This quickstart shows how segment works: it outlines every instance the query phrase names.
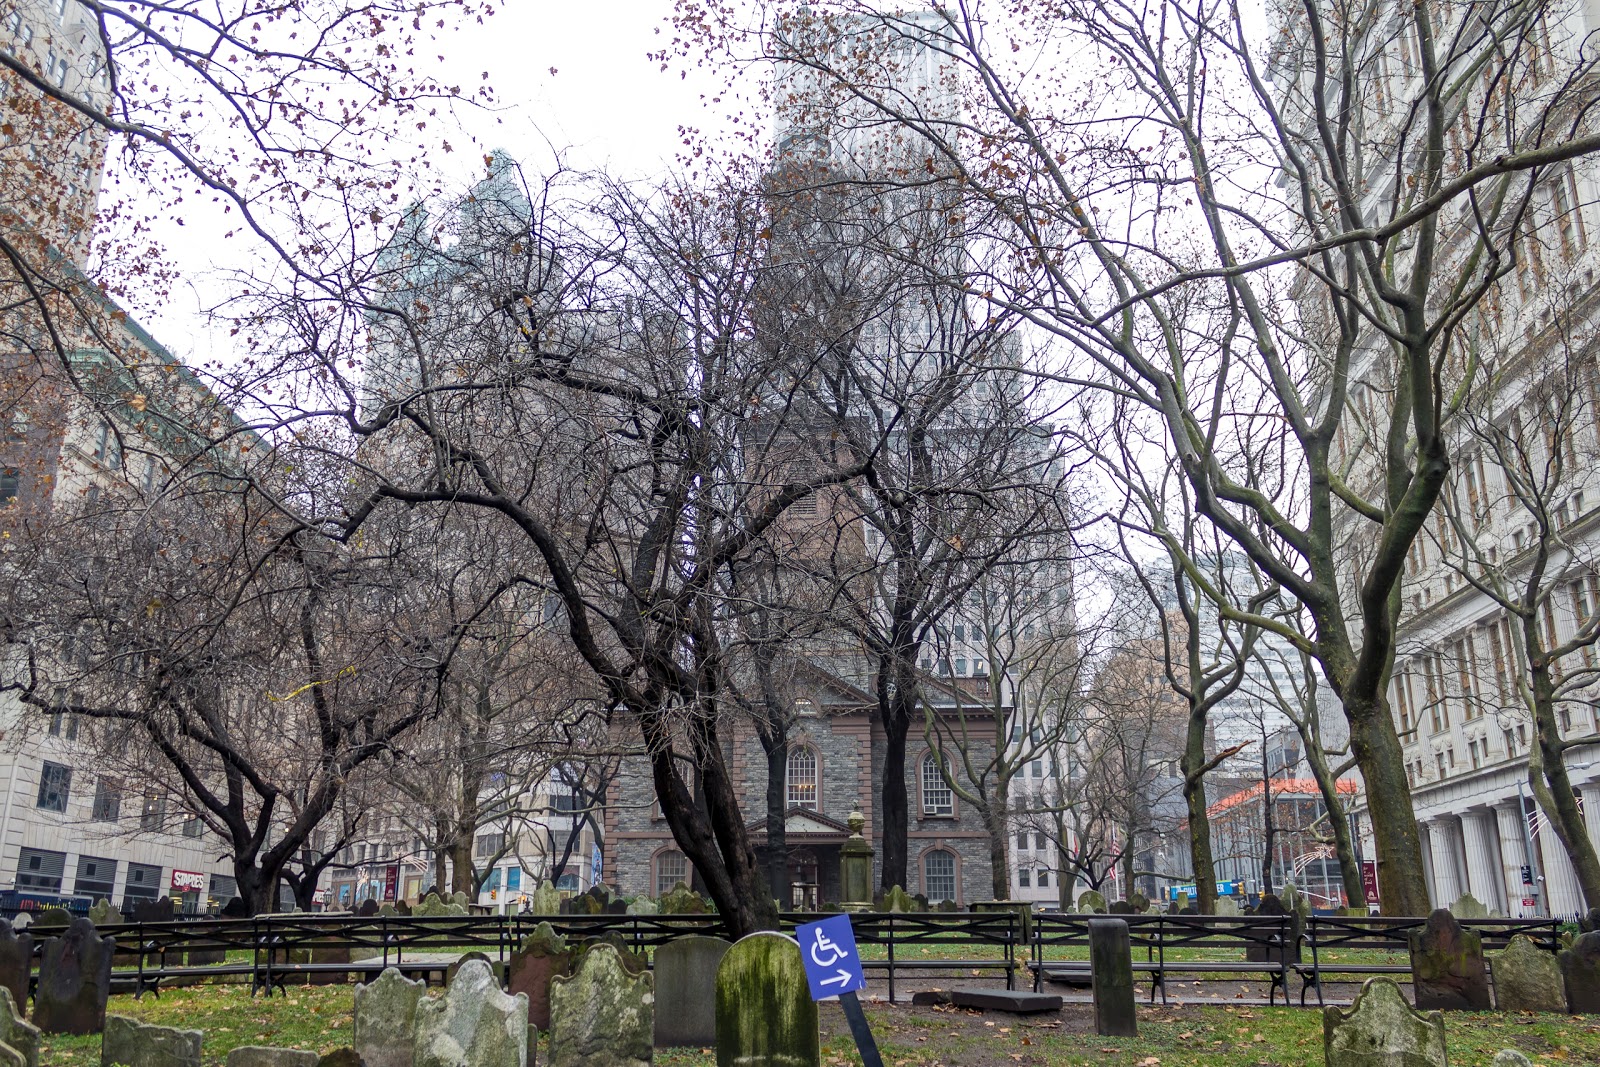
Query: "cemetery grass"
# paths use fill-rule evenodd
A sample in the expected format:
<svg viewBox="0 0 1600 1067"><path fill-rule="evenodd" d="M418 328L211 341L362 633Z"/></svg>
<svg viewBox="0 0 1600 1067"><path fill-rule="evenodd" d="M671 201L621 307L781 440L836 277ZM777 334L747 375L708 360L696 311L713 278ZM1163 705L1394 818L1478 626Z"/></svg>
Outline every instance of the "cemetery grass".
<svg viewBox="0 0 1600 1067"><path fill-rule="evenodd" d="M1222 1005L1139 1008L1140 1036L1130 1040L1094 1036L1091 1010L1087 1004L1069 1004L1057 1017L1017 1017L945 1008L911 1008L869 1003L867 1010L887 1067L1211 1067L1299 1067L1322 1062L1322 1016L1319 1010ZM112 997L110 1011L152 1023L204 1030L206 1067L221 1067L231 1048L259 1043L324 1052L351 1042L353 986L292 987L288 996L251 997L248 986L211 985L165 991L160 998ZM1552 1015L1510 1015L1495 1013L1452 1013L1446 1016L1451 1063L1470 1067L1486 1066L1500 1048L1517 1048L1545 1067L1600 1063L1600 1020ZM45 1038L40 1062L51 1067L98 1067L99 1036ZM824 1067L847 1067L860 1062L838 1006L823 1005ZM668 1067L713 1067L716 1058L710 1049L658 1050L655 1063Z"/></svg>

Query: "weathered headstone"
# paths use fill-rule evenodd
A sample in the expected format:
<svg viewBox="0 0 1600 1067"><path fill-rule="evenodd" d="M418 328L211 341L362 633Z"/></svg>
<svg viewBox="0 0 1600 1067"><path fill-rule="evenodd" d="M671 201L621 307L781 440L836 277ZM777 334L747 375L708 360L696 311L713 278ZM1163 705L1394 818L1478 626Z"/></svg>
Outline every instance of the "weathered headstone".
<svg viewBox="0 0 1600 1067"><path fill-rule="evenodd" d="M496 961L492 960L485 952L473 950L464 953L454 961L447 966L445 979L447 986L454 982L462 966L473 959L482 962L490 967L492 972L498 974Z"/></svg>
<svg viewBox="0 0 1600 1067"><path fill-rule="evenodd" d="M692 891L684 882L678 882L670 892L659 898L658 902L661 914L702 914L706 911L704 902L700 896Z"/></svg>
<svg viewBox="0 0 1600 1067"><path fill-rule="evenodd" d="M439 917L462 916L467 914L466 905L453 902L446 902L440 899L437 894L430 894L413 909L413 915L419 917Z"/></svg>
<svg viewBox="0 0 1600 1067"><path fill-rule="evenodd" d="M64 908L52 907L38 910L32 914L29 929L37 938L52 936L57 932L66 928L72 922L72 915Z"/></svg>
<svg viewBox="0 0 1600 1067"><path fill-rule="evenodd" d="M425 998L418 1004L413 1067L528 1067L529 1035L527 998L502 993L488 964L475 959L465 964L443 998Z"/></svg>
<svg viewBox="0 0 1600 1067"><path fill-rule="evenodd" d="M1087 890L1080 894L1077 901L1078 911L1082 913L1106 913L1106 901L1102 894L1094 890Z"/></svg>
<svg viewBox="0 0 1600 1067"><path fill-rule="evenodd" d="M455 906L461 909L461 914L466 914L469 907L472 902L468 894L464 891L456 891L452 896L451 901Z"/></svg>
<svg viewBox="0 0 1600 1067"><path fill-rule="evenodd" d="M363 1058L351 1047L341 1047L324 1054L317 1062L317 1067L367 1067Z"/></svg>
<svg viewBox="0 0 1600 1067"><path fill-rule="evenodd" d="M406 979L397 968L386 968L373 983L356 985L354 993L354 1028L353 1045L369 1067L412 1067L418 1006L424 995L424 982Z"/></svg>
<svg viewBox="0 0 1600 1067"><path fill-rule="evenodd" d="M101 899L91 906L88 913L90 920L95 923L97 927L112 924L119 924L124 921L121 912L117 909L106 899Z"/></svg>
<svg viewBox="0 0 1600 1067"><path fill-rule="evenodd" d="M74 919L63 935L46 942L43 949L33 1013L33 1021L46 1033L85 1034L100 1032L104 1026L115 942L112 937L98 937L93 923L86 918Z"/></svg>
<svg viewBox="0 0 1600 1067"><path fill-rule="evenodd" d="M1407 1004L1397 984L1386 978L1368 979L1350 1009L1328 1006L1324 1013L1325 1067L1447 1067L1444 1020L1440 1012L1418 1013Z"/></svg>
<svg viewBox="0 0 1600 1067"><path fill-rule="evenodd" d="M1560 951L1558 960L1566 991L1567 1009L1571 1014L1600 1014L1600 931L1592 931L1578 936L1570 947Z"/></svg>
<svg viewBox="0 0 1600 1067"><path fill-rule="evenodd" d="M196 1030L185 1030L144 1024L125 1016L109 1015L105 1019L102 1041L101 1067L202 1067L202 1051L203 1033Z"/></svg>
<svg viewBox="0 0 1600 1067"><path fill-rule="evenodd" d="M1560 967L1555 955L1538 946L1533 940L1523 935L1515 935L1507 948L1490 956L1496 1005L1502 1011L1562 1012L1567 1009Z"/></svg>
<svg viewBox="0 0 1600 1067"><path fill-rule="evenodd" d="M1464 929L1447 909L1434 909L1422 929L1412 931L1409 936L1414 996L1418 1009L1467 1010L1490 1010L1491 1004L1480 934Z"/></svg>
<svg viewBox="0 0 1600 1067"><path fill-rule="evenodd" d="M1097 1034L1104 1036L1137 1036L1137 1026L1133 976L1131 966L1131 948L1128 925L1125 920L1096 918L1088 921L1093 996Z"/></svg>
<svg viewBox="0 0 1600 1067"><path fill-rule="evenodd" d="M1454 917L1459 920L1488 918L1489 914L1489 908L1469 892L1462 894L1448 909Z"/></svg>
<svg viewBox="0 0 1600 1067"><path fill-rule="evenodd" d="M23 1019L22 1012L7 989L0 988L0 1044L8 1046L20 1053L27 1067L39 1067L41 1033L38 1028Z"/></svg>
<svg viewBox="0 0 1600 1067"><path fill-rule="evenodd" d="M1220 896L1216 898L1214 909L1214 915L1221 917L1237 917L1240 913L1237 898L1229 896Z"/></svg>
<svg viewBox="0 0 1600 1067"><path fill-rule="evenodd" d="M655 953L655 1005L654 1044L658 1047L710 1047L716 1042L716 979L719 966L731 943L721 938L694 935L678 938L658 948Z"/></svg>
<svg viewBox="0 0 1600 1067"><path fill-rule="evenodd" d="M153 898L145 900L136 900L133 905L131 919L135 922L145 923L154 922L172 922L175 917L174 905L169 898Z"/></svg>
<svg viewBox="0 0 1600 1067"><path fill-rule="evenodd" d="M817 1004L811 997L799 945L791 936L761 931L740 939L725 953L717 974L716 993L717 1040L717 1067L820 1067L820 1036Z"/></svg>
<svg viewBox="0 0 1600 1067"><path fill-rule="evenodd" d="M614 930L596 938L589 938L577 944L571 971L575 971L581 964L583 955L602 945L608 945L616 950L624 967L633 973L640 973L648 970L648 961L644 950L631 947L620 932Z"/></svg>
<svg viewBox="0 0 1600 1067"><path fill-rule="evenodd" d="M365 900L355 909L354 914L358 917L365 917L369 918L378 915L380 911L380 905L378 901L370 897Z"/></svg>
<svg viewBox="0 0 1600 1067"><path fill-rule="evenodd" d="M1135 913L1143 914L1150 910L1151 903L1148 897L1141 893L1135 892L1129 896L1128 901L1133 908Z"/></svg>
<svg viewBox="0 0 1600 1067"><path fill-rule="evenodd" d="M1600 908L1592 908L1579 916L1578 921L1580 932L1592 932L1600 930Z"/></svg>
<svg viewBox="0 0 1600 1067"><path fill-rule="evenodd" d="M0 1067L28 1067L23 1054L7 1044L0 1042Z"/></svg>
<svg viewBox="0 0 1600 1067"><path fill-rule="evenodd" d="M555 976L569 974L573 954L565 939L555 933L549 923L541 922L511 955L508 964L508 989L513 994L525 994L528 1000L530 1024L539 1030L546 1031L550 1029L549 1000L550 982Z"/></svg>
<svg viewBox="0 0 1600 1067"><path fill-rule="evenodd" d="M901 887L897 885L891 887L884 895L878 910L882 912L897 913L910 913L920 910L917 906L916 901Z"/></svg>
<svg viewBox="0 0 1600 1067"><path fill-rule="evenodd" d="M241 1046L229 1051L225 1067L319 1067L320 1057L316 1052L292 1049L256 1046Z"/></svg>
<svg viewBox="0 0 1600 1067"><path fill-rule="evenodd" d="M625 967L620 954L613 945L601 944L584 955L573 975L555 978L551 984L550 1067L643 1067L652 1061L654 1017L653 977L649 972L635 973Z"/></svg>
<svg viewBox="0 0 1600 1067"><path fill-rule="evenodd" d="M538 916L551 916L559 914L561 899L559 891L549 882L545 880L531 895L529 902L529 913Z"/></svg>
<svg viewBox="0 0 1600 1067"><path fill-rule="evenodd" d="M635 900L627 905L626 914L640 916L652 916L658 914L659 906L653 899L642 897Z"/></svg>
<svg viewBox="0 0 1600 1067"><path fill-rule="evenodd" d="M14 933L11 923L0 917L0 988L8 990L19 1009L25 1009L30 981L34 940L30 933Z"/></svg>
<svg viewBox="0 0 1600 1067"><path fill-rule="evenodd" d="M1129 901L1120 899L1109 903L1107 910L1107 914L1120 915L1127 915L1134 914L1135 910L1133 906Z"/></svg>

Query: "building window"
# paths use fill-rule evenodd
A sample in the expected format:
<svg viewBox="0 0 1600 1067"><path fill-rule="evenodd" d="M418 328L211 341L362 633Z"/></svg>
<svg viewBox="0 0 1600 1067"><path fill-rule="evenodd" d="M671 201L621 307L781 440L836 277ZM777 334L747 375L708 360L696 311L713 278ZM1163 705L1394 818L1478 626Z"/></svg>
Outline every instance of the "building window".
<svg viewBox="0 0 1600 1067"><path fill-rule="evenodd" d="M155 793L145 793L140 818L140 830L152 831L161 829L164 821L165 801L164 797Z"/></svg>
<svg viewBox="0 0 1600 1067"><path fill-rule="evenodd" d="M101 777L97 781L91 816L93 821L102 822L115 822L120 816L120 781L111 778Z"/></svg>
<svg viewBox="0 0 1600 1067"><path fill-rule="evenodd" d="M655 861L655 878L656 896L662 896L668 894L680 883L688 884L688 861L682 853L675 850L668 850L657 854Z"/></svg>
<svg viewBox="0 0 1600 1067"><path fill-rule="evenodd" d="M477 857L484 858L494 856L503 849L505 842L505 834L501 832L480 834L476 839L475 847Z"/></svg>
<svg viewBox="0 0 1600 1067"><path fill-rule="evenodd" d="M20 472L17 468L5 468L0 470L0 506L8 506L15 502L19 492Z"/></svg>
<svg viewBox="0 0 1600 1067"><path fill-rule="evenodd" d="M203 828L202 822L197 815L188 814L181 825L182 836L189 838L197 838L201 836Z"/></svg>
<svg viewBox="0 0 1600 1067"><path fill-rule="evenodd" d="M28 848L22 848L19 855L15 886L20 890L60 894L66 858L64 853Z"/></svg>
<svg viewBox="0 0 1600 1067"><path fill-rule="evenodd" d="M84 855L79 857L73 892L77 895L109 900L113 894L117 865L115 860Z"/></svg>
<svg viewBox="0 0 1600 1067"><path fill-rule="evenodd" d="M11 443L21 443L26 441L29 428L29 415L24 409L18 408L11 412L6 431L6 440Z"/></svg>
<svg viewBox="0 0 1600 1067"><path fill-rule="evenodd" d="M66 809L70 793L71 771L68 767L47 761L43 764L37 800L37 807L43 810L65 813Z"/></svg>
<svg viewBox="0 0 1600 1067"><path fill-rule="evenodd" d="M154 899L160 896L160 877L162 870L160 866L141 864L129 862L125 895L125 899Z"/></svg>
<svg viewBox="0 0 1600 1067"><path fill-rule="evenodd" d="M786 773L788 806L818 810L818 763L815 751L809 747L802 746L791 750L788 756Z"/></svg>
<svg viewBox="0 0 1600 1067"><path fill-rule="evenodd" d="M1030 888L1030 871L1026 869L1020 869L1018 873L1019 885L1020 888Z"/></svg>
<svg viewBox="0 0 1600 1067"><path fill-rule="evenodd" d="M930 902L956 901L956 864L954 854L942 849L937 849L925 854L923 861L923 882L925 894Z"/></svg>
<svg viewBox="0 0 1600 1067"><path fill-rule="evenodd" d="M931 752L924 757L922 764L922 804L924 816L948 816L953 814L953 793L949 785L945 782L937 756Z"/></svg>
<svg viewBox="0 0 1600 1067"><path fill-rule="evenodd" d="M796 715L802 717L814 717L817 713L817 708L815 702L808 700L802 699L796 701L794 706Z"/></svg>
<svg viewBox="0 0 1600 1067"><path fill-rule="evenodd" d="M1037 873L1037 878L1036 883L1039 888L1048 888L1050 883L1050 874L1048 870L1044 869L1040 869Z"/></svg>

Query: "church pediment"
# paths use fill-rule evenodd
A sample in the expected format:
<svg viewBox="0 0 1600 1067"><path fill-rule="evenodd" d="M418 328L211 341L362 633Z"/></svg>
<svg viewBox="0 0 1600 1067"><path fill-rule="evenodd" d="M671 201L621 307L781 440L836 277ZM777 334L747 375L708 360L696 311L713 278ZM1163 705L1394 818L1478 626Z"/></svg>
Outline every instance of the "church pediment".
<svg viewBox="0 0 1600 1067"><path fill-rule="evenodd" d="M785 834L790 837L809 837L842 838L848 836L849 831L847 826L817 812L805 808L793 807L785 813ZM765 818L751 823L747 828L754 836L764 837L766 829Z"/></svg>

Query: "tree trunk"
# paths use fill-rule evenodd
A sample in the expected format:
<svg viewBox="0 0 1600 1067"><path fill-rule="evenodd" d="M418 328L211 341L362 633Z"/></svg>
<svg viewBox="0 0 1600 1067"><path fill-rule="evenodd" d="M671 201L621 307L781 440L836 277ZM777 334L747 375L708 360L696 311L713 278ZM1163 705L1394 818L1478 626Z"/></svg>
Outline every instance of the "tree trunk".
<svg viewBox="0 0 1600 1067"><path fill-rule="evenodd" d="M1345 711L1352 728L1351 746L1365 780L1369 816L1373 831L1378 873L1380 904L1383 915L1417 916L1429 914L1430 904L1422 866L1420 841L1402 750L1385 702L1345 699Z"/></svg>
<svg viewBox="0 0 1600 1067"><path fill-rule="evenodd" d="M881 888L886 889L896 886L906 889L908 862L908 794L905 769L906 759L906 741L910 723L894 712L884 715L884 757L880 803L881 823Z"/></svg>
<svg viewBox="0 0 1600 1067"><path fill-rule="evenodd" d="M765 857L768 883L781 911L792 906L792 892L789 876L785 818L787 806L787 768L789 748L786 732L769 737L767 731L762 731L762 739L767 759L767 786L766 819L767 839Z"/></svg>
<svg viewBox="0 0 1600 1067"><path fill-rule="evenodd" d="M265 873L252 862L247 865L235 864L236 891L249 907L251 915L262 915L277 912L276 886L277 878L267 878Z"/></svg>
<svg viewBox="0 0 1600 1067"><path fill-rule="evenodd" d="M982 814L989 837L989 845L992 879L993 900L1010 900L1009 860L1008 855L1009 835L1007 831L1007 813L1003 805L984 804ZM1004 799L1007 786L1002 783L997 789L997 796Z"/></svg>
<svg viewBox="0 0 1600 1067"><path fill-rule="evenodd" d="M1203 772L1207 759L1205 748L1205 717L1198 704L1191 706L1184 753L1181 762L1184 779L1183 791L1188 815L1190 852L1196 891L1196 908L1201 915L1215 914L1217 892L1213 852Z"/></svg>
<svg viewBox="0 0 1600 1067"><path fill-rule="evenodd" d="M449 853L451 864L451 892L465 892L472 898L474 890L473 851L474 838L470 827L458 827L450 840Z"/></svg>
<svg viewBox="0 0 1600 1067"><path fill-rule="evenodd" d="M1588 908L1600 907L1600 859L1589 836L1583 812L1579 808L1565 763L1563 745L1555 708L1555 688L1548 659L1542 655L1530 665L1537 743L1530 752L1528 771L1530 786L1549 826L1554 829L1572 864ZM1527 646L1531 654L1540 648L1536 635ZM1524 621L1525 632L1534 629L1536 625L1531 616Z"/></svg>

